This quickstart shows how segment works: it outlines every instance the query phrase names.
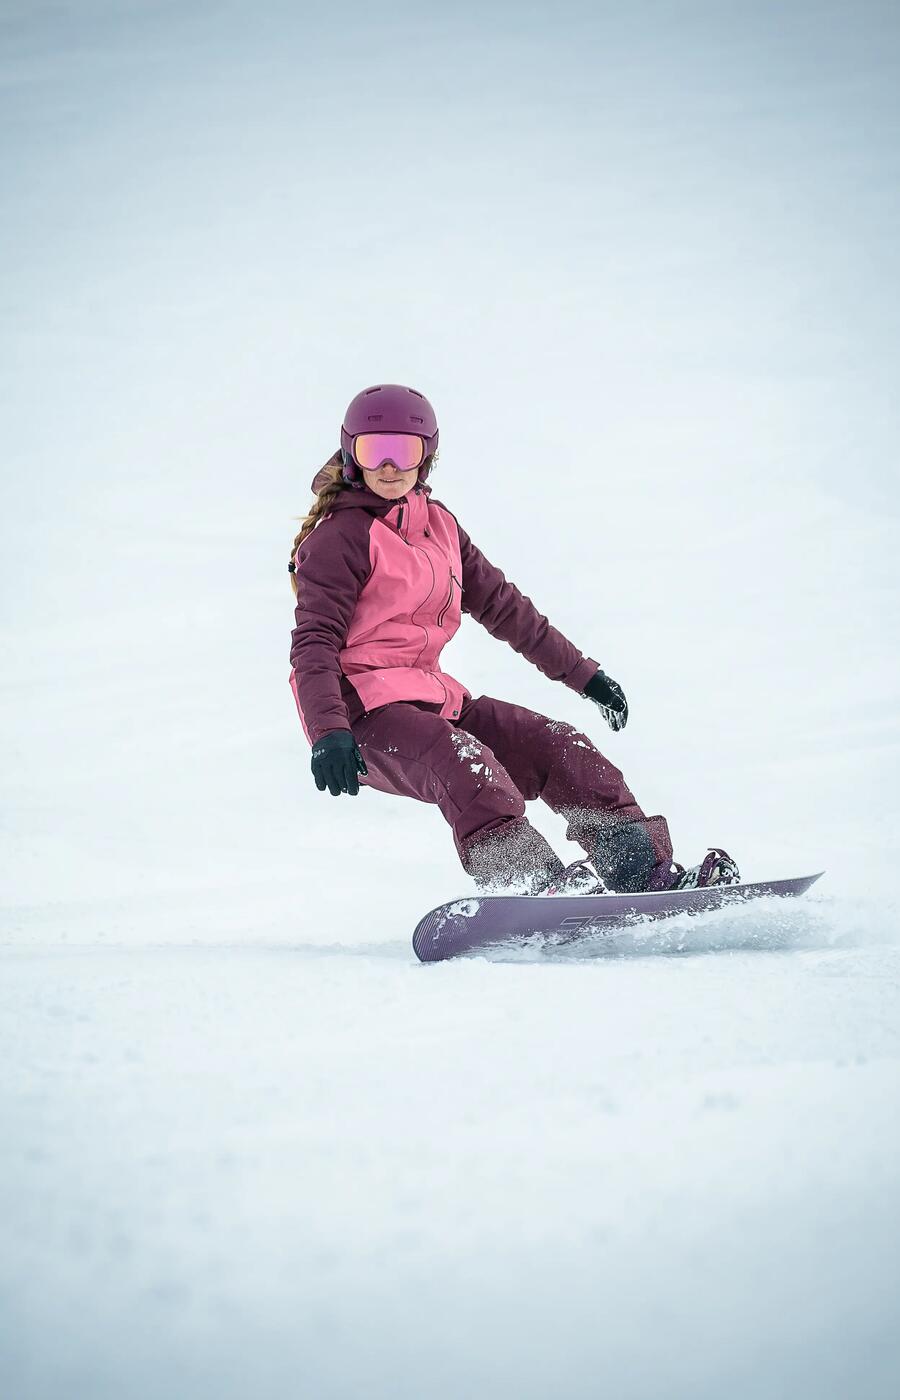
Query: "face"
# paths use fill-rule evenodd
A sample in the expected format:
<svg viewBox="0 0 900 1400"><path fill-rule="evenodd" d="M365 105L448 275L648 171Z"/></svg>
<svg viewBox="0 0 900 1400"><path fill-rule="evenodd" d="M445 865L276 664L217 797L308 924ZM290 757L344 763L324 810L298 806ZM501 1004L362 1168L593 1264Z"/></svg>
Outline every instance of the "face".
<svg viewBox="0 0 900 1400"><path fill-rule="evenodd" d="M363 469L363 478L367 487L380 497L391 500L398 499L414 488L416 483L419 469L418 465L406 471L399 471L391 462L385 462L379 467L369 470Z"/></svg>

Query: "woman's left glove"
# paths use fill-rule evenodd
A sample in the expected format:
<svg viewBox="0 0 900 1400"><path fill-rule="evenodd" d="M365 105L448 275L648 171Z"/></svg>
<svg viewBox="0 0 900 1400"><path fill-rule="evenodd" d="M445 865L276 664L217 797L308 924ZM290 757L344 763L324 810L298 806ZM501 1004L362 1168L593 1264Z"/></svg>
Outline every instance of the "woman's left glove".
<svg viewBox="0 0 900 1400"><path fill-rule="evenodd" d="M606 675L603 670L598 670L588 683L583 693L597 705L612 730L617 732L625 727L628 717L628 704L621 686L614 680Z"/></svg>

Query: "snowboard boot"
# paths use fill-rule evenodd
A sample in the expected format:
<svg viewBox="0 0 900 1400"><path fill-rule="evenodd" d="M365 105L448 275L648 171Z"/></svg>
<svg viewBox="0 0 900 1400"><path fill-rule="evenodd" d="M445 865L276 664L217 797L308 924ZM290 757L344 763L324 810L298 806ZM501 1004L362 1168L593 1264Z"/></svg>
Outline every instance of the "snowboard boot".
<svg viewBox="0 0 900 1400"><path fill-rule="evenodd" d="M650 883L659 859L645 824L638 822L629 822L604 828L596 836L593 863L607 892L634 893L645 891Z"/></svg>
<svg viewBox="0 0 900 1400"><path fill-rule="evenodd" d="M572 863L559 874L551 878L545 886L534 891L535 894L549 896L567 896L589 894L604 894L608 892L602 880L587 859L582 859Z"/></svg>
<svg viewBox="0 0 900 1400"><path fill-rule="evenodd" d="M697 866L687 869L675 863L676 877L671 889L685 889L740 883L740 872L736 863L724 850L709 848L708 853L702 862Z"/></svg>

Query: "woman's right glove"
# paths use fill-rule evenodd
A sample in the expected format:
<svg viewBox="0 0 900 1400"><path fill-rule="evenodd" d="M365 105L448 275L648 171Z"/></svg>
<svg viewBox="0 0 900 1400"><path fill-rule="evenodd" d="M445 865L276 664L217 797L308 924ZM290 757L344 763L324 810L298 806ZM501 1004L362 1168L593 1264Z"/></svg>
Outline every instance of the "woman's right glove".
<svg viewBox="0 0 900 1400"><path fill-rule="evenodd" d="M335 797L343 791L349 795L357 795L359 791L358 774L367 775L367 767L351 731L343 729L327 732L315 742L312 750L311 769L318 789L325 792L326 786Z"/></svg>

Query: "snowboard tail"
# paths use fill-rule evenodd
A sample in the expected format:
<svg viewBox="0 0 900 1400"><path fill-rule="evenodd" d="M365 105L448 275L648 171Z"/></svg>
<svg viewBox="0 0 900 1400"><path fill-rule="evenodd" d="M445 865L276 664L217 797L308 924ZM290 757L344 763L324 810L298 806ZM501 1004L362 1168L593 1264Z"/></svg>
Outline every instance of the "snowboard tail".
<svg viewBox="0 0 900 1400"><path fill-rule="evenodd" d="M614 894L561 896L487 895L460 898L438 906L420 920L413 934L413 950L421 962L437 961L498 944L515 943L539 934L555 942L570 942L585 936L612 932L648 920L662 919L685 913L697 914L767 896L792 897L805 893L824 871L811 875L786 880L714 886L628 895Z"/></svg>

